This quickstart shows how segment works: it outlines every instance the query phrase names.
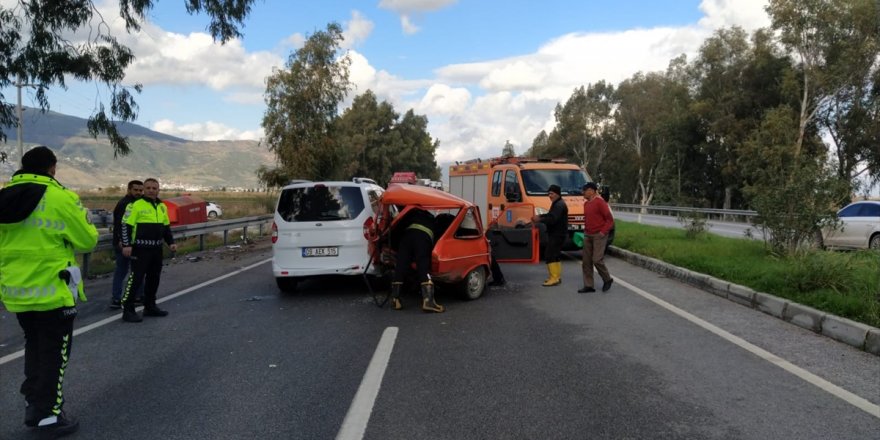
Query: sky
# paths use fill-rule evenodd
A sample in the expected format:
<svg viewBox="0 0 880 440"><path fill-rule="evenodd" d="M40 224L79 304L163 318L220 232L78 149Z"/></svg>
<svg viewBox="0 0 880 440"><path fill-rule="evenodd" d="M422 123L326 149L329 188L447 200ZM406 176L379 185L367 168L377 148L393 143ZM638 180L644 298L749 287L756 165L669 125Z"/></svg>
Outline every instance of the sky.
<svg viewBox="0 0 880 440"><path fill-rule="evenodd" d="M340 111L357 95L369 89L401 114L411 109L429 119L428 131L438 141L437 163L500 155L504 142L511 141L517 153L524 153L541 130L549 131L554 127L553 110L557 103L565 102L575 88L602 80L616 84L638 72L664 70L672 58L685 53L692 60L704 40L716 29L737 25L749 30L770 25L764 9L767 0L501 0L358 0L352 1L256 0L242 30L243 37L220 45L207 34L208 16L186 14L184 0L157 0L140 33L126 34L118 14L118 1L94 0L112 33L133 50L136 59L126 72L125 84L143 84L143 92L135 97L140 107L137 123L157 131L192 140L261 139L266 77L275 69L283 68L293 51L301 47L306 38L335 21L344 28L344 49L352 58L350 77L355 86ZM50 95L51 109L62 113L86 118L95 111L98 98L108 94L93 83L70 82L68 90L53 90ZM24 105L37 106L32 92L24 91ZM0 0L5 8L17 1Z"/></svg>

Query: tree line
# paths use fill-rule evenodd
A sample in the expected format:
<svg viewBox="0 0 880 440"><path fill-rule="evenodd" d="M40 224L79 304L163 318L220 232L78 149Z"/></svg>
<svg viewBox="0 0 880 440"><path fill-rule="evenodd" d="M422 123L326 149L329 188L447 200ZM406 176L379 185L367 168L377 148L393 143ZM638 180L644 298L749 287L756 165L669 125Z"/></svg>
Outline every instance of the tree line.
<svg viewBox="0 0 880 440"><path fill-rule="evenodd" d="M401 116L388 101L378 102L374 93L368 90L354 97L350 106L340 114L339 107L353 86L349 79L350 58L340 54L342 31L338 24L330 23L326 29L310 36L302 47L291 54L284 68L274 72L268 79L265 97L267 106L262 123L265 132L264 145L276 154L277 166L259 168L258 177L268 186L281 186L293 179L322 180L347 180L354 176L369 177L386 186L394 171L414 171L419 177L439 180L440 172L434 155L440 141L432 139L427 130L428 119L410 109Z"/></svg>
<svg viewBox="0 0 880 440"><path fill-rule="evenodd" d="M757 210L757 224L773 232L772 247L792 252L814 235L817 225L831 223L835 210L850 200L852 195L880 181L880 4L874 0L771 0L766 8L772 27L748 33L738 27L720 29L704 41L693 61L683 55L671 60L665 72L639 72L616 85L603 81L576 88L566 102L555 106L555 128L537 134L527 154L540 157L565 157L580 164L598 181L609 186L619 202Z"/></svg>

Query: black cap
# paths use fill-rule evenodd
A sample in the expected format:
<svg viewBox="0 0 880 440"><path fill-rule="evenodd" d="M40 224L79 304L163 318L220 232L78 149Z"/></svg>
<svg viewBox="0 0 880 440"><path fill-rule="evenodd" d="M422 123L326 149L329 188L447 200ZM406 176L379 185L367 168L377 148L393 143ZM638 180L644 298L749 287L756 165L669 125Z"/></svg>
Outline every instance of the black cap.
<svg viewBox="0 0 880 440"><path fill-rule="evenodd" d="M22 170L26 172L35 172L44 173L48 171L52 166L56 165L57 161L56 157L52 150L45 146L38 146L27 151L21 158Z"/></svg>
<svg viewBox="0 0 880 440"><path fill-rule="evenodd" d="M594 182L589 182L584 185L583 184L582 190L584 191L588 189L592 189L598 191L598 185Z"/></svg>
<svg viewBox="0 0 880 440"><path fill-rule="evenodd" d="M548 189L548 193L551 192L553 192L559 195L561 195L561 187L555 184L551 184Z"/></svg>

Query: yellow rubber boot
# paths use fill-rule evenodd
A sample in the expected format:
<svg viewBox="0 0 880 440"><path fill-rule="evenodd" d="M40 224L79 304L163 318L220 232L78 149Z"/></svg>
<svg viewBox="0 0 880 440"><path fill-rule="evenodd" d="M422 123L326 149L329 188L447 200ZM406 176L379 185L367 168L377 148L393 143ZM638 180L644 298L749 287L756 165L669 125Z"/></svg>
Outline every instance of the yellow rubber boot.
<svg viewBox="0 0 880 440"><path fill-rule="evenodd" d="M542 284L545 287L556 286L561 284L561 263L559 262L547 263L550 278Z"/></svg>

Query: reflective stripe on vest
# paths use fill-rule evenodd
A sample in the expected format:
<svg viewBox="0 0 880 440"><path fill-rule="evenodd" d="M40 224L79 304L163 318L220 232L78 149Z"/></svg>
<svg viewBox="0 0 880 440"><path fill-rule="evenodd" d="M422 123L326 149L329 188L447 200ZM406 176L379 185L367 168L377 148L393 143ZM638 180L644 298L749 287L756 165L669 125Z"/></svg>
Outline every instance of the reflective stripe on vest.
<svg viewBox="0 0 880 440"><path fill-rule="evenodd" d="M425 226L420 224L415 223L410 225L407 229L416 229L426 233L430 238L433 243L434 237L433 231L429 228Z"/></svg>

